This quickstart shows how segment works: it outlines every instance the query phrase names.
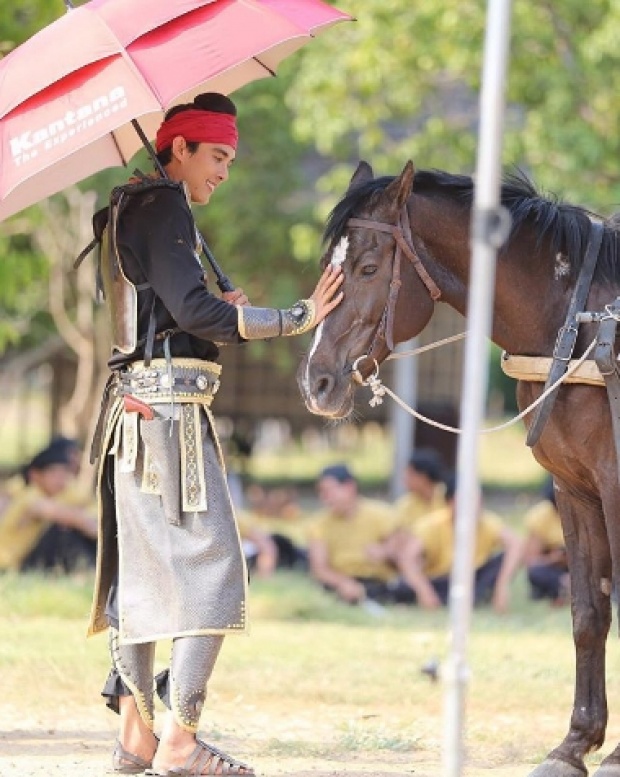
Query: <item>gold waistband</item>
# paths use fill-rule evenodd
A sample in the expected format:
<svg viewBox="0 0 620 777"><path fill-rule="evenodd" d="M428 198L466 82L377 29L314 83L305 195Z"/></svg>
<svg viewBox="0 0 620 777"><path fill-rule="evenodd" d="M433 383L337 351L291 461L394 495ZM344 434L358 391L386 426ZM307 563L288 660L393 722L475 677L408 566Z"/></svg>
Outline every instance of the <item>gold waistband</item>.
<svg viewBox="0 0 620 777"><path fill-rule="evenodd" d="M221 365L215 363L197 359L185 359L177 358L168 363L165 359L154 359L147 367L141 360L130 364L119 374L124 393L128 393L148 402L201 402L208 405L219 388L220 383Z"/></svg>

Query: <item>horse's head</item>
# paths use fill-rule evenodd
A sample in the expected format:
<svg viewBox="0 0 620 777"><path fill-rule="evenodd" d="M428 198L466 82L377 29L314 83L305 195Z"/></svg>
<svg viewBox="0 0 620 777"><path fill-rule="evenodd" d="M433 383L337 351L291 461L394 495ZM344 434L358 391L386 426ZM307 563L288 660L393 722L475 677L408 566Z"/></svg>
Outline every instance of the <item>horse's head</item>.
<svg viewBox="0 0 620 777"><path fill-rule="evenodd" d="M432 314L433 302L440 293L421 264L412 241L407 204L412 192L414 173L413 164L409 161L399 177L375 179L371 167L362 161L352 178L347 193L331 214L325 233L329 246L321 261L322 268L330 263L342 265L344 299L317 328L310 348L298 370L298 382L303 397L310 412L333 418L344 418L352 412L355 381L368 376L389 354L396 344L416 335L423 329Z"/></svg>

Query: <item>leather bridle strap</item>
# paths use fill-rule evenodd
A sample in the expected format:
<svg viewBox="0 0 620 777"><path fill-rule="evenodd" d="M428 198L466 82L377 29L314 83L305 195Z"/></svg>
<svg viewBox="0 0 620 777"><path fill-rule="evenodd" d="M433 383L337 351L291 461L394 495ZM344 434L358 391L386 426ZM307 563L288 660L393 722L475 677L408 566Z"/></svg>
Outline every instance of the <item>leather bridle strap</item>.
<svg viewBox="0 0 620 777"><path fill-rule="evenodd" d="M398 247L411 262L434 302L441 298L441 292L427 271L419 257L413 245L408 215L404 207L401 212L398 226L368 219L350 218L347 223L348 227L372 229L392 234ZM407 238L402 232L407 231Z"/></svg>

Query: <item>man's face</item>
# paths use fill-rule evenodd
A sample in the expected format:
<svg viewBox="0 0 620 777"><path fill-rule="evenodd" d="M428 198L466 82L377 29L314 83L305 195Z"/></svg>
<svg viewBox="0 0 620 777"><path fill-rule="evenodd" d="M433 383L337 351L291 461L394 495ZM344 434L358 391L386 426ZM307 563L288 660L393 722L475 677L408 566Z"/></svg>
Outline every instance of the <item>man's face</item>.
<svg viewBox="0 0 620 777"><path fill-rule="evenodd" d="M355 506L357 498L357 485L355 481L347 481L342 483L335 478L328 476L320 478L317 488L319 498L323 505L337 515L347 515Z"/></svg>
<svg viewBox="0 0 620 777"><path fill-rule="evenodd" d="M177 157L178 165L174 175L187 184L192 202L199 204L207 204L216 188L228 179L230 167L235 159L235 151L231 146L224 144L200 143L195 153L190 152L183 138L177 140L183 140Z"/></svg>
<svg viewBox="0 0 620 777"><path fill-rule="evenodd" d="M416 494L425 495L428 491L432 484L428 476L416 470L415 468L408 466L405 473L405 483L407 488L411 493Z"/></svg>
<svg viewBox="0 0 620 777"><path fill-rule="evenodd" d="M28 473L30 482L37 486L46 496L51 497L55 496L62 492L69 484L72 480L73 476L69 465L59 463L46 466L43 470L32 470Z"/></svg>

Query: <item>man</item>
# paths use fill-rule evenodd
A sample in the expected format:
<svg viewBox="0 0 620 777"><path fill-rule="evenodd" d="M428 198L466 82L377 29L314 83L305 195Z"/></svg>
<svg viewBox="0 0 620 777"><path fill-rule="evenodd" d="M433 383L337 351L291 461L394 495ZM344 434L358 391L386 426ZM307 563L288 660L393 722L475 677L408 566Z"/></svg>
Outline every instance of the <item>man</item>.
<svg viewBox="0 0 620 777"><path fill-rule="evenodd" d="M443 506L445 490L443 468L441 457L437 451L431 448L420 448L412 453L407 464L405 475L405 483L407 490L395 503L395 507L399 520L399 526L408 531L412 531L421 519Z"/></svg>
<svg viewBox="0 0 620 777"><path fill-rule="evenodd" d="M417 523L412 543L406 544L405 557L409 573L407 581L414 591L419 605L427 609L437 608L447 603L455 544L454 519L456 479L451 476L446 485L446 505ZM510 595L510 582L522 563L522 540L503 523L500 518L489 511L481 510L477 523L474 560L475 573L474 588L474 600L477 605L491 601L496 612L503 613L508 610Z"/></svg>
<svg viewBox="0 0 620 777"><path fill-rule="evenodd" d="M559 513L556 504L553 480L550 476L544 487L542 500L529 509L523 518L527 531L525 542L524 557L530 589L531 598L536 600L549 599L554 607L564 606L570 602L570 578L568 567L565 542Z"/></svg>
<svg viewBox="0 0 620 777"><path fill-rule="evenodd" d="M341 274L327 268L312 296L287 310L252 308L240 289L216 297L206 287L190 203L205 204L228 177L237 149L236 108L223 94L207 93L169 111L157 134L156 149L168 179L134 181L113 191L102 241L101 276L113 335L112 371L96 439L99 443L100 541L90 634L109 628L113 669L103 692L109 706L120 714L120 734L112 759L116 772L137 774L150 766L152 775L254 774L253 770L196 738L208 681L225 635L246 631L245 590L247 575L225 477L223 462L209 406L219 385L218 344L299 334L316 326L340 301ZM170 667L157 680L157 691L169 709L158 741L153 732L153 664L156 640L173 639ZM95 232L102 235L102 216L95 216Z"/></svg>
<svg viewBox="0 0 620 777"><path fill-rule="evenodd" d="M65 498L74 479L71 457L68 450L61 445L51 444L36 455L23 469L24 483L22 487L13 491L8 500L0 521L0 571L19 571L27 567L40 566L34 563L35 553L46 533L54 527L76 531L76 536L91 543L97 535L97 522L93 513ZM48 569L65 560L58 552L58 541L52 551L48 548Z"/></svg>
<svg viewBox="0 0 620 777"><path fill-rule="evenodd" d="M395 529L395 517L392 509L388 504L359 495L357 480L345 464L326 467L320 474L317 483L318 496L325 509L317 515L309 529L308 560L312 576L344 601L351 604L358 604L368 600L394 600L393 591L390 584L398 581L397 559L392 563L386 556L384 545Z"/></svg>

